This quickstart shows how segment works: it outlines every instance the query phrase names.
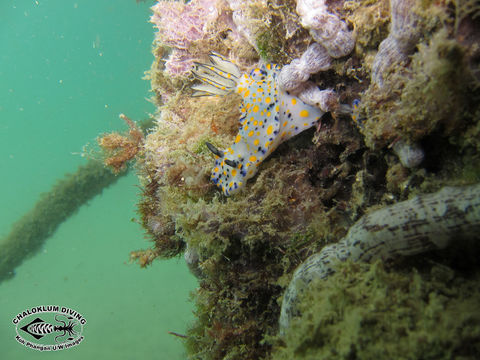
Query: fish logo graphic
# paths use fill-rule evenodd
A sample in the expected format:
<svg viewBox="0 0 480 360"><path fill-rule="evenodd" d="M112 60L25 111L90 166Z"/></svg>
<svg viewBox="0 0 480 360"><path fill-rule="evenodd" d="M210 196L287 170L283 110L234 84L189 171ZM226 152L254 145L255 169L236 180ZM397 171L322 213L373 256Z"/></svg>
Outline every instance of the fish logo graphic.
<svg viewBox="0 0 480 360"><path fill-rule="evenodd" d="M55 332L62 332L64 333L55 337L55 342L62 342L56 339L64 337L67 335L77 335L73 328L78 325L78 321L69 316L64 318L68 319L68 324L64 321L58 319L60 315L55 315L55 319L58 323L62 323L64 325L55 326L42 320L41 318L37 318L32 321L28 324L20 328L22 330L38 340L48 334ZM75 339L71 336L65 340L69 341Z"/></svg>

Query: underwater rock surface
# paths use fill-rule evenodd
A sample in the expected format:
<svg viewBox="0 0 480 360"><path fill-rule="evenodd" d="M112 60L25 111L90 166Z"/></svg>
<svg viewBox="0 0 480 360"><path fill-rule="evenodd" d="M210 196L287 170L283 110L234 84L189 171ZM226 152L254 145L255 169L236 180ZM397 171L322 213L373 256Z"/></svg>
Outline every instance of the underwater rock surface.
<svg viewBox="0 0 480 360"><path fill-rule="evenodd" d="M185 336L186 351L191 359L271 359L276 358L354 359L429 358L433 359L474 358L479 354L480 319L472 304L478 304L478 241L467 251L432 251L406 259L397 258L369 264L344 262L326 281L311 281L312 290L304 293L297 304L301 316L292 320L284 336L278 335L282 298L296 268L309 257L338 242L359 219L419 195L437 192L445 186L466 186L480 182L480 7L475 0L446 2L418 0L339 1L221 1L193 0L188 3L157 1L152 22L158 27L153 52L155 59L146 78L151 81L156 126L143 140L136 156L142 192L138 207L140 219L152 243L152 249L133 251L131 257L144 267L156 259L179 256L187 249L186 258L200 285L193 295L197 319ZM259 171L237 192L226 198L210 179L215 157L209 149L227 149L236 140L243 111L255 107L256 97L227 91L225 96L192 97L198 82L192 72L194 62L206 64L212 51L235 63L242 74L272 62L285 69L281 86L297 93L300 99L326 113L316 125L285 142L259 165ZM323 34L316 24L332 20L331 32ZM185 18L186 30L166 26ZM399 51L403 56L390 56Z"/></svg>
<svg viewBox="0 0 480 360"><path fill-rule="evenodd" d="M291 282L284 295L279 323L281 332L285 331L296 312L296 304L299 290L306 287L315 279L326 279L335 272L339 262L348 261L371 262L379 259L385 261L405 256L411 256L437 249L443 249L453 243L458 246L462 241L475 240L480 232L480 184L467 187L445 187L441 191L431 194L417 196L409 200L397 203L386 207L363 216L350 228L346 236L336 243L326 246L318 253L311 256L296 269Z"/></svg>

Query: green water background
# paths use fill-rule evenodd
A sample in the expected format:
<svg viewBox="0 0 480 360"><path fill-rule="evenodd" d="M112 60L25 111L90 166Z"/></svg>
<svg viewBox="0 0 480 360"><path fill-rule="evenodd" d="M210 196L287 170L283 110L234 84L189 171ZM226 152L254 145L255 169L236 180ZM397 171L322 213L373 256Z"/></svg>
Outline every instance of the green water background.
<svg viewBox="0 0 480 360"><path fill-rule="evenodd" d="M147 101L149 82L141 79L153 60L150 52L154 30L148 22L150 2L137 4L134 0L5 0L0 3L0 185L0 238L8 234L11 224L32 208L37 198L67 172L73 172L86 161L80 155L85 144L94 143L97 134L126 127L117 115L123 113L136 120L146 118L155 108ZM184 359L181 341L166 331L184 332L193 317L189 293L198 284L188 271L182 259L156 262L145 271L128 262L129 251L150 246L138 225L129 220L135 216L135 205L139 192L135 175L131 173L106 190L59 227L40 252L17 269L14 279L0 284L0 346L2 359L81 359L91 356L106 359ZM87 318L83 342L75 348L54 353L40 352L25 348L16 342L12 318L24 309L43 304L56 304L76 309Z"/></svg>

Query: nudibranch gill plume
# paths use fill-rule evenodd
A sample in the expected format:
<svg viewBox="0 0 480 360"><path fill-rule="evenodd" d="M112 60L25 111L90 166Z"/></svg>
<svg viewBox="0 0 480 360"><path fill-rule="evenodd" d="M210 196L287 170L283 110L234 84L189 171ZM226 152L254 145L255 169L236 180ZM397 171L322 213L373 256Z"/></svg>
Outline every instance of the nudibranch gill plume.
<svg viewBox="0 0 480 360"><path fill-rule="evenodd" d="M211 53L209 63L197 63L193 73L202 83L191 87L196 91L192 96L225 95L234 91L241 95L244 100L240 106L240 128L233 144L229 147L222 151L207 143L208 148L213 152L216 158L214 168L211 174L211 179L222 191L227 196L236 193L244 186L247 180L255 175L261 162L268 156L283 142L316 124L324 113L321 109L306 104L297 97L286 91L281 90L277 85L277 78L281 68L274 64L267 64L253 70L248 74L242 74L235 64L216 53Z"/></svg>

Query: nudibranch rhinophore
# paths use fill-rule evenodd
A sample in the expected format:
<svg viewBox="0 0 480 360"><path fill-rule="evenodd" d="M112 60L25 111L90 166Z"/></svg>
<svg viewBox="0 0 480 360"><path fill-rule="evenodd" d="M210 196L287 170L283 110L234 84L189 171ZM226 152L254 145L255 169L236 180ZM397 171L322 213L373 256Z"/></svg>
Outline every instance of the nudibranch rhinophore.
<svg viewBox="0 0 480 360"><path fill-rule="evenodd" d="M237 192L244 186L247 180L255 175L261 162L268 156L283 142L316 124L325 112L320 109L307 104L287 91L283 91L277 84L277 78L281 68L274 64L267 64L253 70L248 74L241 74L237 66L217 53L211 53L210 58L210 63L197 63L194 76L203 82L192 87L196 91L192 96L219 95L225 95L234 91L241 95L243 99L240 109L241 115L239 132L231 146L222 151L207 143L208 148L213 152L216 158L215 165L211 175L211 180L228 196Z"/></svg>

